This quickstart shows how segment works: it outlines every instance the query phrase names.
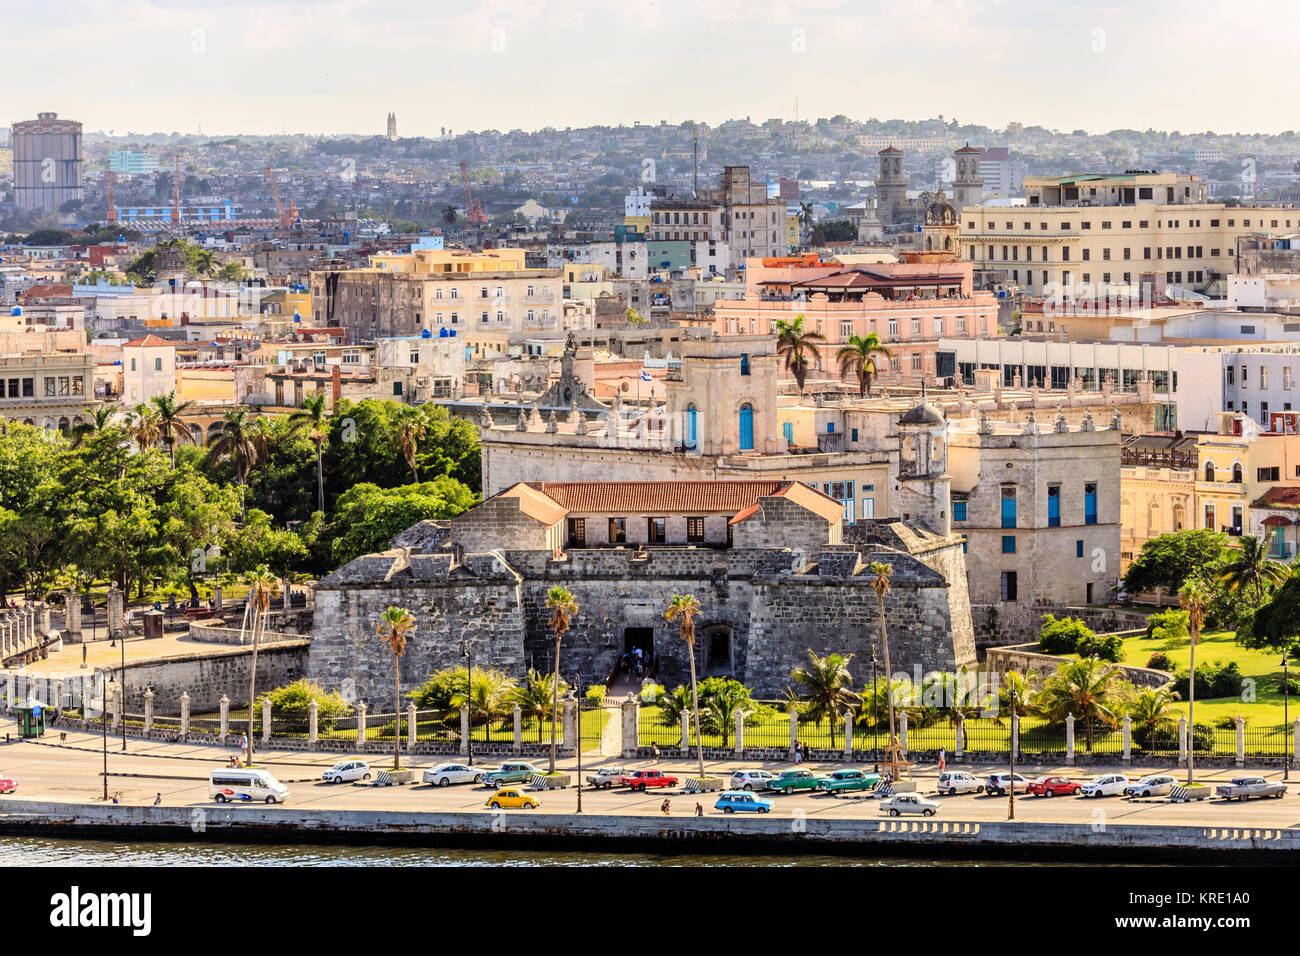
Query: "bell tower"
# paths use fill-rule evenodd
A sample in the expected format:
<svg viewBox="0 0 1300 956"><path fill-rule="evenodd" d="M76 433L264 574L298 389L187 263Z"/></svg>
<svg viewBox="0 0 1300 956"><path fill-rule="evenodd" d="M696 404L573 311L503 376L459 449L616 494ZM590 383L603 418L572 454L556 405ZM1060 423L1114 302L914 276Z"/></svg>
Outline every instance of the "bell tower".
<svg viewBox="0 0 1300 956"><path fill-rule="evenodd" d="M879 172L875 181L877 218L882 225L896 224L903 219L906 207L907 176L902 171L902 151L891 145L879 151Z"/></svg>
<svg viewBox="0 0 1300 956"><path fill-rule="evenodd" d="M901 415L898 424L898 471L899 483L898 510L901 515L924 522L934 533L946 536L951 533L951 483L947 468L947 422L943 413L932 404L922 403Z"/></svg>
<svg viewBox="0 0 1300 956"><path fill-rule="evenodd" d="M983 180L978 166L982 150L967 144L953 152L954 174L952 182L953 194L953 203L958 213L966 206L981 205L983 197Z"/></svg>

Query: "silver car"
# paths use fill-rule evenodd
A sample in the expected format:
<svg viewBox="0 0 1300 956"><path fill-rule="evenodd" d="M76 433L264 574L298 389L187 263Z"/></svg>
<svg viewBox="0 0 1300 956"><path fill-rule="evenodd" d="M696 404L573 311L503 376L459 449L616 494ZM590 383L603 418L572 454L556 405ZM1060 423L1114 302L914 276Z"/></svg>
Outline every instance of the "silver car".
<svg viewBox="0 0 1300 956"><path fill-rule="evenodd" d="M738 770L731 775L729 789L734 790L744 790L748 791L765 789L769 781L774 780L775 774L762 770Z"/></svg>
<svg viewBox="0 0 1300 956"><path fill-rule="evenodd" d="M959 793L972 792L982 794L985 789L984 784L972 774L963 770L948 770L939 775L937 783L937 790L941 793L946 793L950 796L954 796Z"/></svg>
<svg viewBox="0 0 1300 956"><path fill-rule="evenodd" d="M1167 795L1173 786L1177 784L1177 780L1172 774L1150 774L1127 786L1124 790L1124 796L1146 797Z"/></svg>
<svg viewBox="0 0 1300 956"><path fill-rule="evenodd" d="M941 807L941 802L937 801L927 800L914 793L900 793L887 798L880 803L880 811L887 812L891 816L898 816L903 813L918 814L928 817L935 815Z"/></svg>
<svg viewBox="0 0 1300 956"><path fill-rule="evenodd" d="M463 764L457 763L444 763L424 771L422 778L423 783L444 787L454 784L481 783L481 773Z"/></svg>
<svg viewBox="0 0 1300 956"><path fill-rule="evenodd" d="M370 768L367 762L360 760L345 760L337 763L322 774L322 779L329 783L336 783L351 782L361 780L369 780L371 776Z"/></svg>

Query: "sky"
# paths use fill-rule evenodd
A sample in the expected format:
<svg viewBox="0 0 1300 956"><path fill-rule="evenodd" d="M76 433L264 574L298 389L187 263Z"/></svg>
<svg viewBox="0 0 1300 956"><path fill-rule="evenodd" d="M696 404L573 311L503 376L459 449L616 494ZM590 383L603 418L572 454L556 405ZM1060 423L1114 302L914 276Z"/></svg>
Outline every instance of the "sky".
<svg viewBox="0 0 1300 956"><path fill-rule="evenodd" d="M5 64L2 123L53 111L103 132L382 134L388 112L396 112L401 136L437 136L443 128L455 131L695 121L712 124L739 117L802 119L844 114L856 119L943 117L1002 129L1008 122L1098 133L1117 128L1274 133L1300 126L1284 104L1297 102L1300 74L1294 67L1300 22L1288 0L1134 0L1128 4L1067 0L453 0L7 0L1 31Z"/></svg>

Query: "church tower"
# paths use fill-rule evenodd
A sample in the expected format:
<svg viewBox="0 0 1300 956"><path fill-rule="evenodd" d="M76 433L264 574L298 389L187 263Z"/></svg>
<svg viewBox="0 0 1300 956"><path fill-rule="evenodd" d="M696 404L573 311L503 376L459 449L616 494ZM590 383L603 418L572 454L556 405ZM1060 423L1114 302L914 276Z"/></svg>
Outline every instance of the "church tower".
<svg viewBox="0 0 1300 956"><path fill-rule="evenodd" d="M966 206L981 205L983 197L983 180L980 172L979 161L983 151L968 144L954 152L953 203L958 213Z"/></svg>
<svg viewBox="0 0 1300 956"><path fill-rule="evenodd" d="M398 139L397 132L397 125L395 113L390 112L387 117L387 127L386 136L391 141L395 141Z"/></svg>
<svg viewBox="0 0 1300 956"><path fill-rule="evenodd" d="M951 481L947 469L947 423L943 413L932 404L922 403L901 415L898 424L899 451L898 460L899 493L897 511L908 518L921 520L936 534L946 536L951 533Z"/></svg>
<svg viewBox="0 0 1300 956"><path fill-rule="evenodd" d="M903 152L891 145L879 151L879 172L875 181L877 218L882 225L887 226L897 224L905 217L906 205L907 178L901 167Z"/></svg>

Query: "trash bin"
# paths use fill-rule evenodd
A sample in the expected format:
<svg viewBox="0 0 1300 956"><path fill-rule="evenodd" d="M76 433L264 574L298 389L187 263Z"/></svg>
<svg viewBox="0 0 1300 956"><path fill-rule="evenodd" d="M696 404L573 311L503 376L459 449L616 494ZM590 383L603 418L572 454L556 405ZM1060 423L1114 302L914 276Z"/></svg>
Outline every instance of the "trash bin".
<svg viewBox="0 0 1300 956"><path fill-rule="evenodd" d="M162 638L164 631L164 616L162 612L158 610L151 610L146 612L142 615L143 625L143 635L145 639L156 638Z"/></svg>

